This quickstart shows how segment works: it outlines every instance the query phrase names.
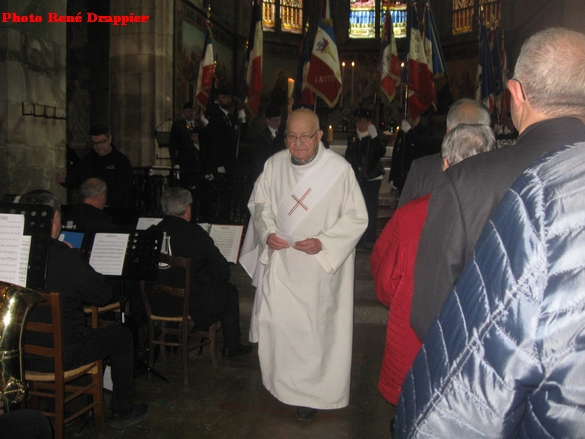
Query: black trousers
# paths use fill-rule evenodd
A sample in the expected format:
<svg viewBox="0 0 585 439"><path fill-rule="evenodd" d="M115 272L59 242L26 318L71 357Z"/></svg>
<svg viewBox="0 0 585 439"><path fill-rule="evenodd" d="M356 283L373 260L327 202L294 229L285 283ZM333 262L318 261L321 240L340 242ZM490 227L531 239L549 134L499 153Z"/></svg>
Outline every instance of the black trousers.
<svg viewBox="0 0 585 439"><path fill-rule="evenodd" d="M0 437L5 438L38 439L53 439L53 433L51 425L49 421L40 411L26 409L22 409L0 414Z"/></svg>
<svg viewBox="0 0 585 439"><path fill-rule="evenodd" d="M240 327L239 294L236 286L228 282L207 287L196 292L191 291L190 302L190 315L196 325L207 327L217 321L221 321L224 341L224 345L230 348L236 348L240 346L241 332Z"/></svg>
<svg viewBox="0 0 585 439"><path fill-rule="evenodd" d="M381 187L382 179L373 180L361 182L360 185L365 201L368 214L368 225L363 240L368 243L374 243L377 238L377 222L379 199L379 192Z"/></svg>
<svg viewBox="0 0 585 439"><path fill-rule="evenodd" d="M96 360L110 357L111 375L113 387L113 399L112 410L124 411L132 407L131 399L135 394L134 371L134 346L132 333L126 326L114 326L95 328L87 328L87 336L78 342L71 345L67 349L72 349L76 354L74 360L65 365L66 368L75 368Z"/></svg>

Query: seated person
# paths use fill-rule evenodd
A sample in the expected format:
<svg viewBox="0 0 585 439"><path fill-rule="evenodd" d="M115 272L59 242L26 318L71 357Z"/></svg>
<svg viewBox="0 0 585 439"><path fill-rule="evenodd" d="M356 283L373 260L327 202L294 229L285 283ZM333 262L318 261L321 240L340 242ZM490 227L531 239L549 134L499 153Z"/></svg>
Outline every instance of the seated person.
<svg viewBox="0 0 585 439"><path fill-rule="evenodd" d="M168 246L168 255L191 258L190 307L189 314L197 326L206 327L219 320L222 326L224 343L222 355L226 358L249 354L252 350L252 346L245 346L240 343L241 334L239 322L239 298L237 288L229 282L230 272L229 263L214 244L213 239L197 224L191 222L191 206L193 201L191 193L186 189L174 186L161 195L161 205L164 216L163 220L152 228L164 231ZM180 314L182 309L182 299L164 302L157 297L149 297L151 307L156 314ZM160 266L158 280L172 287L180 287L184 276L180 269L171 269Z"/></svg>
<svg viewBox="0 0 585 439"><path fill-rule="evenodd" d="M87 304L102 306L110 302L112 295L112 290L107 278L94 270L80 252L57 240L61 230L60 200L49 191L37 190L24 195L19 202L25 204L48 205L54 210L46 274L46 291L57 291L61 297L64 345L63 361L65 369L73 369L94 361L110 357L113 391L111 428L124 428L142 421L149 416L148 404L135 405L131 400L135 393L134 374L134 349L131 331L124 326L114 326L95 328L87 327L83 306ZM45 362L45 358L27 355L25 361L26 369L42 372L51 372L52 365ZM34 307L30 312L29 321L51 321L46 307ZM34 341L51 346L53 337L48 333L46 339ZM28 337L39 336L30 332Z"/></svg>
<svg viewBox="0 0 585 439"><path fill-rule="evenodd" d="M92 230L105 230L112 231L117 228L112 221L112 217L103 211L106 204L107 196L107 187L105 182L98 178L89 178L82 183L78 192L80 203L74 205L68 212L64 213L62 221L63 228L69 230L86 233Z"/></svg>
<svg viewBox="0 0 585 439"><path fill-rule="evenodd" d="M8 412L3 412L3 404L0 399L0 437L5 438L34 439L53 439L53 431L50 421L40 411L27 409L21 409Z"/></svg>
<svg viewBox="0 0 585 439"><path fill-rule="evenodd" d="M427 213L427 207L431 194L412 200L397 210L383 230L373 250L371 257L371 267L378 299L389 308L389 313L386 337L386 345L378 387L383 396L393 405L397 405L403 381L422 344L409 323L413 290L414 266L420 236ZM495 148L495 136L490 126L461 124L447 133L443 141L441 154L443 162L443 170L469 157Z"/></svg>

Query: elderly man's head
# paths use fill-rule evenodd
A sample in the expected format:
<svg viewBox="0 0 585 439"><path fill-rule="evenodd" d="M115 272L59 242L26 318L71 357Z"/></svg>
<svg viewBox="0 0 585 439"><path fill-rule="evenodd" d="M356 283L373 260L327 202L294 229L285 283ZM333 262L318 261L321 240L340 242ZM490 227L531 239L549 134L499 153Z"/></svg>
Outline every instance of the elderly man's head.
<svg viewBox="0 0 585 439"><path fill-rule="evenodd" d="M489 126L477 124L460 124L448 132L445 136L442 143L441 154L443 161L443 170L458 163L467 158L477 154L490 151L495 149L496 143L494 132Z"/></svg>
<svg viewBox="0 0 585 439"><path fill-rule="evenodd" d="M83 203L92 205L102 210L105 206L107 197L107 186L105 182L98 178L90 178L83 182L79 188L78 197Z"/></svg>
<svg viewBox="0 0 585 439"><path fill-rule="evenodd" d="M319 128L319 120L317 115L309 109L302 108L292 112L288 119L287 124L285 139L286 146L295 160L300 164L305 164L309 162L316 156L323 133Z"/></svg>
<svg viewBox="0 0 585 439"><path fill-rule="evenodd" d="M468 98L462 98L451 105L448 112L446 122L446 130L448 132L460 124L476 124L489 126L491 122L490 114L483 104L475 100Z"/></svg>
<svg viewBox="0 0 585 439"><path fill-rule="evenodd" d="M51 192L46 190L38 189L39 190L34 190L27 193L22 196L19 201L20 204L26 204L45 205L51 207L53 210L53 217L51 237L55 239L59 236L61 229L61 217L60 212L61 208L61 204L57 196Z"/></svg>
<svg viewBox="0 0 585 439"><path fill-rule="evenodd" d="M179 187L172 187L164 192L161 197L161 207L164 215L180 217L184 217L189 216L188 220L190 221L191 207L193 200L191 193L187 189Z"/></svg>
<svg viewBox="0 0 585 439"><path fill-rule="evenodd" d="M511 111L512 119L517 130L521 132L527 127L540 120L561 117L573 116L585 118L585 35L577 32L562 28L549 28L534 35L526 41L523 45L515 67L514 77L507 82L511 95Z"/></svg>

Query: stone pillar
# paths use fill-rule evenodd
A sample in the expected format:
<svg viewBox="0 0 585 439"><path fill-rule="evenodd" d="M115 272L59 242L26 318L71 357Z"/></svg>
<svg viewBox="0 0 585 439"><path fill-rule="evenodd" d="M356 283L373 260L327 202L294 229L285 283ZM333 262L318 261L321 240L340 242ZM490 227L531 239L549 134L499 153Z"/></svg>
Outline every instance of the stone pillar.
<svg viewBox="0 0 585 439"><path fill-rule="evenodd" d="M0 197L9 193L21 194L33 189L48 189L58 194L64 202L65 190L56 183L56 173L65 169L66 119L66 74L65 70L66 56L66 23L48 23L47 12L55 12L61 15L66 14L66 0L53 0L21 1L11 0L2 2L2 11L14 12L20 17L27 17L29 22L17 22L17 19L2 23L0 30ZM31 14L43 21L30 23Z"/></svg>
<svg viewBox="0 0 585 439"><path fill-rule="evenodd" d="M112 26L110 49L110 95L111 123L115 143L130 159L134 167L155 165L156 158L169 153L166 149L161 150L154 138L154 130L162 122L172 117L172 74L173 62L174 0L127 0L111 2L111 15L134 15L149 16L147 23L131 23L126 26Z"/></svg>

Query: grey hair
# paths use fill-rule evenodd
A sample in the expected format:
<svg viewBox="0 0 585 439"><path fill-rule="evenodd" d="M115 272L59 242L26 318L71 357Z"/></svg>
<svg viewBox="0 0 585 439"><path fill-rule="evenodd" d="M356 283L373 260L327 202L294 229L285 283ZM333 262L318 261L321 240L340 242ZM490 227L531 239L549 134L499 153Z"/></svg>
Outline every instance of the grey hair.
<svg viewBox="0 0 585 439"><path fill-rule="evenodd" d="M193 203L193 199L189 190L181 187L172 187L164 192L161 197L161 207L164 215L175 216L180 216L185 213L187 207Z"/></svg>
<svg viewBox="0 0 585 439"><path fill-rule="evenodd" d="M495 149L496 143L495 135L493 131L489 126L477 124L460 124L448 132L443 139L441 150L441 156L452 166L471 156Z"/></svg>
<svg viewBox="0 0 585 439"><path fill-rule="evenodd" d="M100 197L102 195L107 193L107 187L106 183L102 180L98 178L90 178L82 183L79 189L78 195L80 200L93 199Z"/></svg>
<svg viewBox="0 0 585 439"><path fill-rule="evenodd" d="M19 203L21 204L25 204L46 205L51 207L55 211L60 212L61 208L61 204L57 196L51 192L47 190L38 189L29 192L25 194L20 198Z"/></svg>
<svg viewBox="0 0 585 439"><path fill-rule="evenodd" d="M558 27L547 29L537 33L528 39L523 45L516 64L514 77L521 85L526 98L533 109L550 117L574 116L581 117L585 116L585 34L567 29Z"/></svg>
<svg viewBox="0 0 585 439"><path fill-rule="evenodd" d="M451 105L447 114L446 125L448 131L451 130L460 124L477 124L490 126L491 122L491 118L489 112L483 104L475 100L468 98L462 98Z"/></svg>

